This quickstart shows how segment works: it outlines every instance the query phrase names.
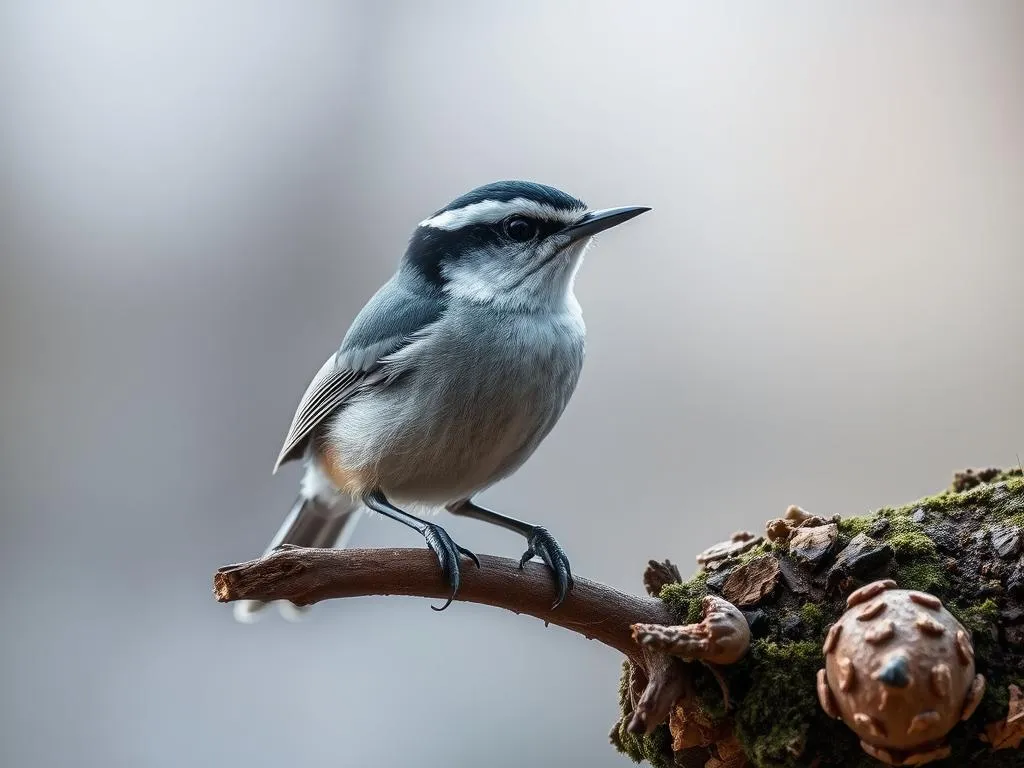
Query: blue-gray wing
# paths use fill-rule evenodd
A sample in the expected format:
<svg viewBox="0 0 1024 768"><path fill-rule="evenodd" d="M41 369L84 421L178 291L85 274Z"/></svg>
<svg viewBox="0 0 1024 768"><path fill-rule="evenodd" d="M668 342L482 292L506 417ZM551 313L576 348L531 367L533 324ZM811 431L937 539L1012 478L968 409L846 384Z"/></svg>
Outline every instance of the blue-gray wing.
<svg viewBox="0 0 1024 768"><path fill-rule="evenodd" d="M382 369L382 359L401 349L439 319L444 309L444 303L441 296L418 285L409 286L396 275L375 294L359 313L346 335L339 350L322 365L301 399L274 468L275 473L282 464L301 457L314 430L354 394L369 387L386 385L388 380Z"/></svg>

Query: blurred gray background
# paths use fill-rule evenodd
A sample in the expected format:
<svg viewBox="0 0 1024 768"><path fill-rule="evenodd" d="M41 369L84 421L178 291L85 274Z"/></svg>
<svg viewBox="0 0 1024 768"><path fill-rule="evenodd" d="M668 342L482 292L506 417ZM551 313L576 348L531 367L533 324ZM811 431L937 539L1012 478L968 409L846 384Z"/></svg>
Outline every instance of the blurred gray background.
<svg viewBox="0 0 1024 768"><path fill-rule="evenodd" d="M669 556L689 569L698 550L798 503L819 514L851 514L936 491L963 465L1010 464L1024 449L1024 354L1024 4L1017 2L431 2L52 2L0 2L0 657L0 765L159 768L186 766L624 766L605 738L615 716L619 659L610 650L531 619L467 604L436 615L422 599L367 598L323 604L300 626L271 615L255 626L238 626L209 593L215 567L258 555L293 500L298 469L269 473L299 395L364 301L390 274L415 223L465 189L515 176L555 184L597 206L650 204L656 211L599 239L576 283L591 335L583 380L560 425L522 472L485 496L498 509L545 522L567 546L577 573L637 592L646 559ZM521 540L470 520L448 518L454 538L475 551L518 556ZM375 518L358 526L354 546L420 546L403 527Z"/></svg>

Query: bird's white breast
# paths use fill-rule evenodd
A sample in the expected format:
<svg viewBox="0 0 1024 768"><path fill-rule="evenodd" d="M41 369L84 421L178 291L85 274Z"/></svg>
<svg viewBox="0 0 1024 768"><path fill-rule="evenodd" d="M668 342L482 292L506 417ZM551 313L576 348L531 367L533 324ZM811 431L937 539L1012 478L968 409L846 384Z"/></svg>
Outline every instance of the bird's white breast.
<svg viewBox="0 0 1024 768"><path fill-rule="evenodd" d="M490 306L470 305L449 312L424 336L394 356L398 377L390 386L358 395L338 413L329 427L328 442L339 464L360 482L348 491L365 492L374 484L394 500L441 503L467 497L513 472L526 460L560 416L576 385L583 360L585 330L576 300L554 312L538 313L495 312Z"/></svg>

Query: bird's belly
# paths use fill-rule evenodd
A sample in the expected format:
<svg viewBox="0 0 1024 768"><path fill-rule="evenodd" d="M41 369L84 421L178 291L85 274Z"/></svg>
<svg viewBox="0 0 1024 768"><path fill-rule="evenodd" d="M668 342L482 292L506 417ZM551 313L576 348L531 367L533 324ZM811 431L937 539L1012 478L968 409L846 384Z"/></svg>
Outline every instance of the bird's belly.
<svg viewBox="0 0 1024 768"><path fill-rule="evenodd" d="M527 354L500 356L498 365L458 364L415 369L393 385L357 397L338 414L329 431L324 455L333 470L329 472L341 488L357 495L378 487L395 502L439 504L470 496L513 472L526 460L558 419L574 389L581 361L570 355L549 355L532 348Z"/></svg>
<svg viewBox="0 0 1024 768"><path fill-rule="evenodd" d="M377 486L395 501L442 503L468 496L498 480L507 461L532 445L550 417L550 410L518 398L481 397L482 392L464 392L461 397L442 387L421 388L415 397L404 391L412 382L391 392L382 393L347 406L335 422L324 455L329 458L336 482L351 491L355 484L362 493Z"/></svg>

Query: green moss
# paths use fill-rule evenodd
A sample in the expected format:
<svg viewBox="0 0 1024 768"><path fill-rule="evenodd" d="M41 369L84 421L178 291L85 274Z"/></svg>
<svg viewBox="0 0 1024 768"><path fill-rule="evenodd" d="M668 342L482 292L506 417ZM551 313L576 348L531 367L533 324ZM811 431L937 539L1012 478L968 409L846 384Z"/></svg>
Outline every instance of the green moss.
<svg viewBox="0 0 1024 768"><path fill-rule="evenodd" d="M922 499L894 510L898 513L910 513L919 509L923 511L956 517L962 510L977 507L986 507L993 518L1002 519L1018 515L1024 516L1024 498L1021 493L1024 488L1024 478L1018 468L1002 471L993 481L961 492L949 490Z"/></svg>
<svg viewBox="0 0 1024 768"><path fill-rule="evenodd" d="M945 493L900 507L889 507L881 509L874 515L850 519L839 524L842 530L844 523L852 523L845 528L850 531L879 531L875 536L893 549L895 563L890 570L890 576L903 588L933 592L942 597L948 588L948 579L942 566L936 544L927 534L922 526L913 520L913 513L947 504Z"/></svg>
<svg viewBox="0 0 1024 768"><path fill-rule="evenodd" d="M981 604L969 606L957 612L957 617L966 628L972 631L981 631L999 620L999 607L995 599L987 599Z"/></svg>
<svg viewBox="0 0 1024 768"><path fill-rule="evenodd" d="M708 594L707 581L709 573L702 571L686 582L669 584L664 587L659 596L661 600L665 602L670 611L679 622L688 624L698 622L701 618L703 598Z"/></svg>
<svg viewBox="0 0 1024 768"><path fill-rule="evenodd" d="M801 758L809 741L813 738L812 724L819 719L814 682L817 671L823 664L820 643L804 641L782 643L769 640L758 640L753 643L747 659L743 662L749 681L735 712L736 734L756 768L796 768L801 765Z"/></svg>
<svg viewBox="0 0 1024 768"><path fill-rule="evenodd" d="M1006 481L1003 491L998 491L992 496L991 507L992 516L997 519L1009 524L1024 527L1024 478L1018 478Z"/></svg>
<svg viewBox="0 0 1024 768"><path fill-rule="evenodd" d="M875 522L876 518L872 515L862 516L844 518L838 522L839 533L848 538L852 538L858 534L867 532Z"/></svg>
<svg viewBox="0 0 1024 768"><path fill-rule="evenodd" d="M660 725L651 735L638 735L627 732L627 728L633 709L629 697L630 662L624 661L622 667L619 689L619 703L622 716L612 737L612 743L622 753L626 755L635 763L647 762L655 768L670 768L671 763L668 757L671 753L671 737L666 724Z"/></svg>
<svg viewBox="0 0 1024 768"><path fill-rule="evenodd" d="M812 694L807 691L808 687L802 679L794 687L790 681L795 678L797 671L808 671L812 680L822 660L820 647L816 643L802 642L781 643L769 640L758 640L753 643L745 664L750 667L750 687L739 711L738 717L743 722L763 730L770 720L779 718L782 713L776 708L780 703L775 692L795 688L794 694L801 699L806 699Z"/></svg>
<svg viewBox="0 0 1024 768"><path fill-rule="evenodd" d="M919 531L907 531L894 534L884 539L893 549L896 559L900 561L910 561L924 558L933 559L937 557L937 549L935 543L930 537Z"/></svg>
<svg viewBox="0 0 1024 768"><path fill-rule="evenodd" d="M897 565L891 569L890 576L900 588L928 592L941 597L948 589L949 584L948 579L938 564L930 562L910 562Z"/></svg>
<svg viewBox="0 0 1024 768"><path fill-rule="evenodd" d="M667 725L661 725L650 735L635 735L627 732L625 722L619 725L618 739L621 746L621 752L626 755L635 763L645 762L656 768L671 768L672 762L667 758L671 753L671 737Z"/></svg>
<svg viewBox="0 0 1024 768"><path fill-rule="evenodd" d="M972 641L976 654L980 659L979 666L998 649L998 636L999 604L993 599L988 599L979 604L964 604L962 601L947 603L946 607L954 616L971 633Z"/></svg>
<svg viewBox="0 0 1024 768"><path fill-rule="evenodd" d="M912 505L910 507L894 508L884 508L878 512L878 517L888 521L888 526L881 534L883 538L893 549L897 559L907 560L937 556L937 549L933 540L925 533L923 527L913 520L912 513L918 509Z"/></svg>
<svg viewBox="0 0 1024 768"><path fill-rule="evenodd" d="M661 724L651 734L641 737L641 741L644 757L649 763L657 768L668 768L672 765L671 752L672 739L667 724Z"/></svg>
<svg viewBox="0 0 1024 768"><path fill-rule="evenodd" d="M811 602L807 602L800 608L801 617L803 620L813 632L817 633L823 630L826 620L823 609L818 604Z"/></svg>

